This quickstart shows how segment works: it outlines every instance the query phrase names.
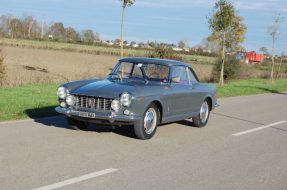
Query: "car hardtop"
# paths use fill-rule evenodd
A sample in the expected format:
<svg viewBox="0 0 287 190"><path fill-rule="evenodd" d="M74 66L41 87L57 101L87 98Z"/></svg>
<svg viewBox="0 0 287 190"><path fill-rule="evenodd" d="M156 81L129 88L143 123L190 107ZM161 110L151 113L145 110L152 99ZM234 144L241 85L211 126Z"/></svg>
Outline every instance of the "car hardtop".
<svg viewBox="0 0 287 190"><path fill-rule="evenodd" d="M191 66L186 64L186 63L179 61L167 59L152 58L138 57L131 57L127 58L124 58L119 60L119 62L125 62L136 63L151 64L155 64L153 63L160 64L170 66L184 66L191 67Z"/></svg>

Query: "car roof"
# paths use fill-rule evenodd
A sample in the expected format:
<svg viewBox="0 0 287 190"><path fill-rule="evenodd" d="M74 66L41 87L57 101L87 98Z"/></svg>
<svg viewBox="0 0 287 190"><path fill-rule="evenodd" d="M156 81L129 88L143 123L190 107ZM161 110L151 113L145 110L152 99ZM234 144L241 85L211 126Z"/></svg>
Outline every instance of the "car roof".
<svg viewBox="0 0 287 190"><path fill-rule="evenodd" d="M156 63L165 65L174 66L190 66L183 62L174 60L166 59L153 58L139 57L131 57L127 58L124 58L119 60L120 62L124 62L141 63L147 64Z"/></svg>

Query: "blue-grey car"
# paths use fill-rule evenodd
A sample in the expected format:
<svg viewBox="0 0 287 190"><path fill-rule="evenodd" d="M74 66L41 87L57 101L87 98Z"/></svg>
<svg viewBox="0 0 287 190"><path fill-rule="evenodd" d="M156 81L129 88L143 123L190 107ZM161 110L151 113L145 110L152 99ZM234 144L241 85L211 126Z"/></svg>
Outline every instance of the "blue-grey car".
<svg viewBox="0 0 287 190"><path fill-rule="evenodd" d="M158 125L187 119L192 119L194 127L204 127L208 123L210 112L217 106L216 87L199 82L198 78L191 66L179 61L162 59L146 58L124 58L119 61L106 79L100 80L96 79L92 80L84 80L71 82L61 85L58 89L57 93L60 105L56 107L56 111L67 116L68 122L73 129L81 130L85 130L89 123L104 124L117 126L128 125L133 126L135 134L139 139L150 139L155 133Z"/></svg>

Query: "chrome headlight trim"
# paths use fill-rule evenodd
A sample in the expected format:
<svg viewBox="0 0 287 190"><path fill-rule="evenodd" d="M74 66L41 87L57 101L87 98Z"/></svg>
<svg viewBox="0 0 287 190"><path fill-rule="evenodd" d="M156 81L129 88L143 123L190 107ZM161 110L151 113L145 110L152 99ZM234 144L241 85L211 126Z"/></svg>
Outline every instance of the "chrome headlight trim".
<svg viewBox="0 0 287 190"><path fill-rule="evenodd" d="M130 93L126 92L125 92L121 94L120 98L120 102L123 106L128 107L131 105L132 101L132 95Z"/></svg>
<svg viewBox="0 0 287 190"><path fill-rule="evenodd" d="M65 99L69 93L69 91L64 87L62 86L58 88L57 92L57 96L61 99Z"/></svg>
<svg viewBox="0 0 287 190"><path fill-rule="evenodd" d="M67 95L66 100L67 105L70 106L74 106L76 101L75 98L75 96L71 95Z"/></svg>

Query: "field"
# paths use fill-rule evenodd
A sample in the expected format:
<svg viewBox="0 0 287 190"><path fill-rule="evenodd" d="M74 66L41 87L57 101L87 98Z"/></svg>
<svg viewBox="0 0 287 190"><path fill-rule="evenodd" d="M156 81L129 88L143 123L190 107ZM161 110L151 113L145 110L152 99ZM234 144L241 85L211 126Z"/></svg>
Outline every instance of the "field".
<svg viewBox="0 0 287 190"><path fill-rule="evenodd" d="M28 84L43 83L58 83L81 79L94 78L102 78L109 73L109 68L113 68L119 58L118 56L103 55L99 55L84 53L56 50L40 49L19 47L2 45L0 47L3 51L4 57L5 57L4 62L7 67L7 74L5 82L5 86L16 86ZM202 64L197 61L192 64L200 79L208 80L211 75L212 68L212 64Z"/></svg>
<svg viewBox="0 0 287 190"><path fill-rule="evenodd" d="M0 40L0 44L7 46L21 47L38 49L59 50L73 52L77 52L97 55L120 56L120 47L112 46L105 46L87 45L67 43L60 42L46 41L25 40L23 39L11 39L3 38L1 39ZM212 64L215 62L216 58L212 57L196 55L189 55L181 54L179 55L183 57L184 61L191 62L198 62L208 64ZM125 47L125 53L124 51L126 57L145 57L148 53L148 52L153 50L145 49L134 49Z"/></svg>

